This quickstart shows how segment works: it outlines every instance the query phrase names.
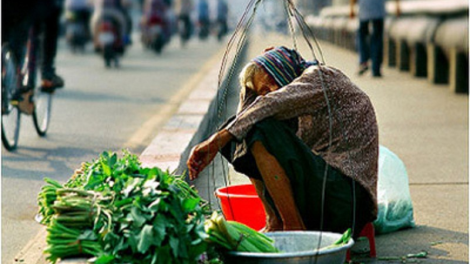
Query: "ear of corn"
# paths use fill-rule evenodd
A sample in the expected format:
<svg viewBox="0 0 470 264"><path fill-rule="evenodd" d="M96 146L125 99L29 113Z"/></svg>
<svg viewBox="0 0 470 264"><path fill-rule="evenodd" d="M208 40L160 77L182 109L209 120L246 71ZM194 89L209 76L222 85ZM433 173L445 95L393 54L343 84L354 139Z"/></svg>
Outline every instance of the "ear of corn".
<svg viewBox="0 0 470 264"><path fill-rule="evenodd" d="M234 251L261 253L274 253L279 251L273 244L273 240L265 235L254 230L243 224L232 221L226 221L221 214L219 216L215 211L209 219L205 221L205 229L209 236L208 236L207 240L216 245L227 250Z"/></svg>

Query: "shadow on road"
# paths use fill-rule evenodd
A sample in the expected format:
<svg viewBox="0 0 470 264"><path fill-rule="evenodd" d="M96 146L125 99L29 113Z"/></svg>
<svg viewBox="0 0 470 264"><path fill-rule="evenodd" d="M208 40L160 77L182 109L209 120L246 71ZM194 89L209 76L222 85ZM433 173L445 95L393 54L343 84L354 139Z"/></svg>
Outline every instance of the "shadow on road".
<svg viewBox="0 0 470 264"><path fill-rule="evenodd" d="M114 102L124 102L140 104L162 104L166 102L164 99L147 95L147 96L139 98L115 94L100 92L92 92L75 89L71 88L65 92L60 95L61 100L88 101L86 102L107 102L105 101Z"/></svg>
<svg viewBox="0 0 470 264"><path fill-rule="evenodd" d="M96 156L96 151L92 149L69 147L61 147L52 149L38 148L33 148L25 146L19 146L17 151L7 156L2 156L2 160L6 162L1 165L8 170L8 174L2 174L2 177L18 179L29 179L37 177L37 181L46 175L57 175L53 177L57 180L62 181L69 179L75 170L79 168L79 164L75 165L78 167L71 167L70 160L89 160L89 157ZM47 160L47 164L40 167L34 164L44 163L44 160ZM62 176L59 173L65 171L70 171ZM10 166L10 164L15 164L15 167ZM28 166L24 166L24 164L29 164Z"/></svg>

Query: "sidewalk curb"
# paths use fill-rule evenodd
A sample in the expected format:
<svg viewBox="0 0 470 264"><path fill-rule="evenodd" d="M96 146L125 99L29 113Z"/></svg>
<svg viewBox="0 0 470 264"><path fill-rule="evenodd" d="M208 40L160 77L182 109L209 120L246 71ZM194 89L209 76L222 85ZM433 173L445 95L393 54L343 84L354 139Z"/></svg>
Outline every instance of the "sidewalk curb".
<svg viewBox="0 0 470 264"><path fill-rule="evenodd" d="M220 67L219 63L215 63L215 60L220 61L222 53L219 52L205 64L202 71L182 89L182 94L188 94L184 101L182 99L176 112L167 122L140 156L140 159L144 167L156 167L173 172L178 168L182 155L197 131L209 108L217 93L218 76Z"/></svg>
<svg viewBox="0 0 470 264"><path fill-rule="evenodd" d="M44 259L43 255L43 251L45 247L46 236L47 234L45 226L41 225L41 229L35 237L29 241L23 249L16 255L14 259L14 263L44 263L43 260Z"/></svg>

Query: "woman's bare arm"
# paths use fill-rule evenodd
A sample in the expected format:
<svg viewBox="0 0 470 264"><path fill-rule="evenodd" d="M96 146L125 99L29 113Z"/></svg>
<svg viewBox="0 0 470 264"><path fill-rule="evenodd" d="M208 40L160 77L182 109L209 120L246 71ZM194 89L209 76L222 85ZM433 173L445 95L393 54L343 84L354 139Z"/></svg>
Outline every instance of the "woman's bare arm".
<svg viewBox="0 0 470 264"><path fill-rule="evenodd" d="M222 148L229 142L234 138L225 128L212 135L209 139L197 145L192 149L190 156L187 162L189 173L190 180L195 180L203 170L206 167L210 164L216 155L218 151Z"/></svg>

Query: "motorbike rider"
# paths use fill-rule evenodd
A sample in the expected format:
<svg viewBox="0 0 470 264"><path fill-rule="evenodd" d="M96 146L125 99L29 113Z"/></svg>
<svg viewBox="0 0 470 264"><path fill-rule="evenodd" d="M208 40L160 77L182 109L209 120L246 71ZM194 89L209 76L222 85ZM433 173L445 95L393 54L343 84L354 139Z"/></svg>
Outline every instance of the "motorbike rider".
<svg viewBox="0 0 470 264"><path fill-rule="evenodd" d="M148 37L148 34L152 34L150 29L152 26L152 24L157 24L161 26L162 30L164 43L168 43L170 41L173 31L172 13L170 14L171 9L171 5L168 1L160 0L145 0L143 8L143 15L140 23L143 35L142 37L143 39Z"/></svg>
<svg viewBox="0 0 470 264"><path fill-rule="evenodd" d="M191 0L177 0L175 4L175 7L176 13L178 17L182 24L182 28L179 27L179 31L185 33L181 35L183 36L183 39L188 40L192 33L193 29L191 19L191 11L192 13L194 7L193 5L193 1Z"/></svg>
<svg viewBox="0 0 470 264"><path fill-rule="evenodd" d="M202 40L203 39L207 37L209 33L210 24L209 11L209 5L207 1L208 0L199 0L198 5L198 12L199 32L199 36Z"/></svg>
<svg viewBox="0 0 470 264"><path fill-rule="evenodd" d="M163 24L167 23L166 19L167 15L166 15L168 8L167 4L162 0L145 0L144 2L143 11L143 15L141 21L141 25L144 29L147 26L152 18L155 17L162 20Z"/></svg>
<svg viewBox="0 0 470 264"><path fill-rule="evenodd" d="M217 14L216 16L219 29L217 35L219 40L221 40L223 36L227 33L228 29L227 23L228 13L228 6L226 0L218 0L217 3Z"/></svg>
<svg viewBox="0 0 470 264"><path fill-rule="evenodd" d="M79 23L83 25L83 27L85 30L85 37L86 35L88 40L90 36L90 32L89 23L92 12L92 8L93 6L90 0L65 0L65 6L66 14L70 12Z"/></svg>
<svg viewBox="0 0 470 264"><path fill-rule="evenodd" d="M124 44L125 45L130 44L130 39L131 27L130 19L125 8L126 1L119 0L94 0L94 10L93 15L91 21L91 28L92 32L95 51L99 51L100 49L98 34L100 21L106 17L111 19L113 23L118 29L119 36Z"/></svg>

